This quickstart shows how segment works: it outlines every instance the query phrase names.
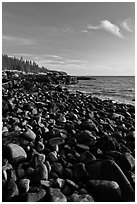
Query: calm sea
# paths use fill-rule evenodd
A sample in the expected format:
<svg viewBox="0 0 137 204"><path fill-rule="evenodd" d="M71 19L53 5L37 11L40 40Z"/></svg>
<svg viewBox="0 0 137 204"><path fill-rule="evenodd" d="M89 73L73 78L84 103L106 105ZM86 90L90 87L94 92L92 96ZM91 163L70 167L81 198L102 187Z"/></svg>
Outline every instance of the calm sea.
<svg viewBox="0 0 137 204"><path fill-rule="evenodd" d="M135 77L133 76L127 77L123 76L115 77L102 76L98 76L96 77L91 77L95 79L96 80L90 79L92 80L79 80L79 83L74 85L71 85L67 86L69 90L74 91L80 91L86 93L90 93L94 96L103 99L110 99L120 103L123 103L135 105L135 101L133 101L135 98Z"/></svg>

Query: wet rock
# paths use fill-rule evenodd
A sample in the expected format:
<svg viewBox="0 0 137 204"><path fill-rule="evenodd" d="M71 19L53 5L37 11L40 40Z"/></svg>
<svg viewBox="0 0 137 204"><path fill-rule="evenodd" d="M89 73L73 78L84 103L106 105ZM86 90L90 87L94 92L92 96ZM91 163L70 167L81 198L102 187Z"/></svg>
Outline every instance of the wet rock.
<svg viewBox="0 0 137 204"><path fill-rule="evenodd" d="M30 167L28 167L25 172L26 172L26 175L29 176L33 175L34 171L34 168Z"/></svg>
<svg viewBox="0 0 137 204"><path fill-rule="evenodd" d="M32 193L33 192L27 193L24 197L24 201L27 202L38 202L42 200L46 194L46 191L44 189L40 189L38 192Z"/></svg>
<svg viewBox="0 0 137 204"><path fill-rule="evenodd" d="M87 187L88 191L92 193L92 195L96 198L98 202L118 202L122 201L122 197L121 192L119 185L115 182L114 181L98 180L90 180L87 185Z"/></svg>
<svg viewBox="0 0 137 204"><path fill-rule="evenodd" d="M8 159L13 163L17 163L23 161L27 158L27 155L24 149L20 146L16 144L11 143L7 145L7 147Z"/></svg>
<svg viewBox="0 0 137 204"><path fill-rule="evenodd" d="M65 184L62 190L62 193L66 196L70 196L74 191L69 185Z"/></svg>
<svg viewBox="0 0 137 204"><path fill-rule="evenodd" d="M92 133L92 132L86 129L80 133L80 137L78 139L79 143L89 145L94 145L96 142L96 138Z"/></svg>
<svg viewBox="0 0 137 204"><path fill-rule="evenodd" d="M94 202L93 198L91 198L93 197L87 194L77 195L79 194L73 193L69 198L69 202Z"/></svg>
<svg viewBox="0 0 137 204"><path fill-rule="evenodd" d="M74 165L73 164L72 170L73 168L73 175L75 180L78 181L82 181L80 180L84 181L87 180L88 176L88 172L87 172L84 164L82 163L78 163Z"/></svg>
<svg viewBox="0 0 137 204"><path fill-rule="evenodd" d="M73 178L73 173L72 169L68 168L65 168L63 171L63 176L64 178L72 180Z"/></svg>
<svg viewBox="0 0 137 204"><path fill-rule="evenodd" d="M8 169L7 172L8 180L9 178L15 181L17 181L17 177L16 174L15 169Z"/></svg>
<svg viewBox="0 0 137 204"><path fill-rule="evenodd" d="M55 152L50 152L48 155L49 160L52 162L57 162L58 161L57 152L53 151Z"/></svg>
<svg viewBox="0 0 137 204"><path fill-rule="evenodd" d="M16 172L18 180L19 179L21 179L25 177L25 171L22 166L22 163L20 163L17 167Z"/></svg>
<svg viewBox="0 0 137 204"><path fill-rule="evenodd" d="M65 143L65 140L63 138L59 137L54 137L56 138L51 138L49 141L49 143L51 146L60 145Z"/></svg>
<svg viewBox="0 0 137 204"><path fill-rule="evenodd" d="M72 188L70 189L78 190L79 186L71 180L67 179L66 180L66 184Z"/></svg>
<svg viewBox="0 0 137 204"><path fill-rule="evenodd" d="M82 126L84 130L94 131L98 132L98 130L94 122L90 119L88 119L88 120L82 123Z"/></svg>
<svg viewBox="0 0 137 204"><path fill-rule="evenodd" d="M41 181L39 180L48 180L48 170L46 165L42 163L40 164L35 167L34 174L35 181L38 183Z"/></svg>
<svg viewBox="0 0 137 204"><path fill-rule="evenodd" d="M21 179L18 183L19 192L21 193L25 193L29 191L29 187L30 181L29 179Z"/></svg>
<svg viewBox="0 0 137 204"><path fill-rule="evenodd" d="M36 135L31 129L27 128L27 131L22 134L21 136L24 140L25 139L29 141L32 141L36 139Z"/></svg>
<svg viewBox="0 0 137 204"><path fill-rule="evenodd" d="M86 164L91 162L95 160L96 160L96 158L91 152L87 151L83 152L80 156L79 161L82 163Z"/></svg>
<svg viewBox="0 0 137 204"><path fill-rule="evenodd" d="M60 178L57 178L54 185L56 188L62 189L65 183L65 180Z"/></svg>
<svg viewBox="0 0 137 204"><path fill-rule="evenodd" d="M111 156L118 165L119 165L122 159L122 153L118 151L105 151L104 154L107 155Z"/></svg>
<svg viewBox="0 0 137 204"><path fill-rule="evenodd" d="M101 137L99 140L98 138L97 144L98 148L99 148L103 151L120 150L119 149L119 145L116 139L111 137L112 136L105 136Z"/></svg>
<svg viewBox="0 0 137 204"><path fill-rule="evenodd" d="M76 148L81 151L86 151L90 150L89 146L88 146L84 144L78 144L77 143Z"/></svg>
<svg viewBox="0 0 137 204"><path fill-rule="evenodd" d="M123 154L122 166L127 170L133 170L135 167L135 161L134 157L129 153L127 152Z"/></svg>
<svg viewBox="0 0 137 204"><path fill-rule="evenodd" d="M130 141L135 141L135 131L131 131L126 135L126 139Z"/></svg>
<svg viewBox="0 0 137 204"><path fill-rule="evenodd" d="M35 166L39 164L44 163L46 158L45 154L35 153L34 157L35 159L34 158L35 162Z"/></svg>
<svg viewBox="0 0 137 204"><path fill-rule="evenodd" d="M43 151L45 147L43 143L43 142L38 141L37 146L36 148L38 152L42 152Z"/></svg>
<svg viewBox="0 0 137 204"><path fill-rule="evenodd" d="M19 191L17 185L14 180L10 179L6 184L5 189L4 187L3 191L5 195L4 196L4 200L8 201L9 200L13 198L14 197L19 195Z"/></svg>
<svg viewBox="0 0 137 204"><path fill-rule="evenodd" d="M40 180L40 184L45 187L51 187L52 185L53 184L49 181L45 180Z"/></svg>
<svg viewBox="0 0 137 204"><path fill-rule="evenodd" d="M125 174L131 185L135 192L135 173L130 171L126 171L128 170L124 171Z"/></svg>
<svg viewBox="0 0 137 204"><path fill-rule="evenodd" d="M49 192L50 202L67 202L67 200L66 196L62 193L60 189L56 188L49 188Z"/></svg>
<svg viewBox="0 0 137 204"><path fill-rule="evenodd" d="M130 183L123 172L117 164L113 161L108 159L109 160L100 161L96 161L92 163L87 166L87 170L89 174L89 178L93 180L108 180L115 181L119 186L121 190L122 196L122 200L125 201L133 201L134 199L134 191L130 184Z"/></svg>
<svg viewBox="0 0 137 204"><path fill-rule="evenodd" d="M56 172L55 173L61 177L63 176L63 168L61 164L56 162L57 163L51 164L51 167L52 171Z"/></svg>

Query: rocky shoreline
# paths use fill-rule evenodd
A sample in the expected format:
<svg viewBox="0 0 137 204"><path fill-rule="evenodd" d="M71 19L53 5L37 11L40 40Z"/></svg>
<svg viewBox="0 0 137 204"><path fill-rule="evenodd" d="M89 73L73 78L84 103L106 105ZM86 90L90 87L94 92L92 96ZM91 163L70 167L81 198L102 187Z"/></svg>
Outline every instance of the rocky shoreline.
<svg viewBox="0 0 137 204"><path fill-rule="evenodd" d="M130 105L114 103L110 100L101 100L90 95L86 95L80 92L72 93L67 89L63 88L59 85L36 81L27 81L27 86L22 79L19 87L3 87L2 94L2 119L3 123L2 130L2 185L3 201L10 202L18 201L19 202L119 202L121 201L126 202L135 201L135 107Z"/></svg>

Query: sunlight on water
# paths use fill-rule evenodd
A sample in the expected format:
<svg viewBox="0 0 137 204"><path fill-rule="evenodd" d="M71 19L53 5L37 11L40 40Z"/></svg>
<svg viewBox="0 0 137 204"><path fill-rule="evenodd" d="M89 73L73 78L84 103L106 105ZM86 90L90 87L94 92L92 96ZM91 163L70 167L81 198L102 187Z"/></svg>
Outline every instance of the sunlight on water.
<svg viewBox="0 0 137 204"><path fill-rule="evenodd" d="M98 97L104 100L105 99L110 99L120 103L123 103L135 105L135 100L134 102L135 96L135 77L93 77L97 80L80 80L78 84L72 86L68 86L69 90L74 91L80 91L85 93L89 93L96 97Z"/></svg>

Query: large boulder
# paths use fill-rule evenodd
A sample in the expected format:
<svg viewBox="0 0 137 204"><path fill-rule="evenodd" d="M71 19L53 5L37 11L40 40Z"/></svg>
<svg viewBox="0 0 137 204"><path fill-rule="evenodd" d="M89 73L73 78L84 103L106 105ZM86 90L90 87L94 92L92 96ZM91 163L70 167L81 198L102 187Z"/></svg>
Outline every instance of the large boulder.
<svg viewBox="0 0 137 204"><path fill-rule="evenodd" d="M99 202L118 202L122 201L122 197L120 188L118 184L114 181L98 180L90 180L87 185L87 187L88 189L97 200Z"/></svg>
<svg viewBox="0 0 137 204"><path fill-rule="evenodd" d="M24 161L27 157L27 155L24 149L20 146L16 144L12 143L11 143L9 144L8 144L6 148L7 152L7 156L9 160L13 163L16 163Z"/></svg>
<svg viewBox="0 0 137 204"><path fill-rule="evenodd" d="M134 201L135 197L135 193L127 178L121 169L114 161L107 159L108 160L98 161L93 162L87 166L87 170L89 174L89 178L92 180L101 180L116 181L119 186L121 190L122 196L122 200L125 201Z"/></svg>
<svg viewBox="0 0 137 204"><path fill-rule="evenodd" d="M72 166L72 167L74 179L77 181L86 181L84 180L88 178L88 172L87 172L84 164L82 163L78 163Z"/></svg>

